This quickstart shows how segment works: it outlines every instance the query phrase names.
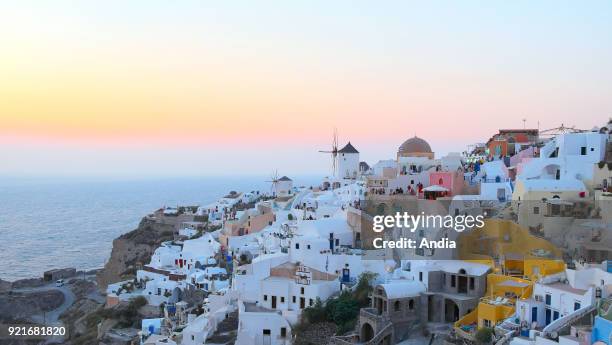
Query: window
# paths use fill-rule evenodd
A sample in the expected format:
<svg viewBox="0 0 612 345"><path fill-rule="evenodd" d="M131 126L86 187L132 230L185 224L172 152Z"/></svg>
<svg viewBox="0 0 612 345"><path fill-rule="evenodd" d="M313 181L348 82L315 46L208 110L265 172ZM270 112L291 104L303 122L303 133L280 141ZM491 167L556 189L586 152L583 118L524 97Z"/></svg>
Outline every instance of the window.
<svg viewBox="0 0 612 345"><path fill-rule="evenodd" d="M313 306L314 302L313 303L313 299L309 299L309 306Z"/></svg>
<svg viewBox="0 0 612 345"><path fill-rule="evenodd" d="M584 147L581 147L581 155L586 155L586 149L588 148Z"/></svg>
<svg viewBox="0 0 612 345"><path fill-rule="evenodd" d="M491 321L487 319L483 319L483 323L484 327L490 328L492 326L492 322Z"/></svg>
<svg viewBox="0 0 612 345"><path fill-rule="evenodd" d="M286 302L285 301L285 297L283 296L281 296L280 301L282 303Z"/></svg>
<svg viewBox="0 0 612 345"><path fill-rule="evenodd" d="M399 312L401 309L401 305L400 301L395 301L394 304L394 311Z"/></svg>
<svg viewBox="0 0 612 345"><path fill-rule="evenodd" d="M287 334L287 331L285 327L282 327L280 330L280 336L283 338L285 338Z"/></svg>
<svg viewBox="0 0 612 345"><path fill-rule="evenodd" d="M539 207L534 207L533 212L533 214L539 214Z"/></svg>
<svg viewBox="0 0 612 345"><path fill-rule="evenodd" d="M296 243L295 245L295 249L299 249L299 243Z"/></svg>
<svg viewBox="0 0 612 345"><path fill-rule="evenodd" d="M335 246L339 246L339 239L335 239Z"/></svg>
<svg viewBox="0 0 612 345"><path fill-rule="evenodd" d="M553 311L553 320L557 320L559 317L559 312L557 311Z"/></svg>
<svg viewBox="0 0 612 345"><path fill-rule="evenodd" d="M311 250L309 249L311 249L311 245L309 243L307 246L307 249Z"/></svg>
<svg viewBox="0 0 612 345"><path fill-rule="evenodd" d="M265 295L263 297L264 301L267 301L268 297L269 296Z"/></svg>
<svg viewBox="0 0 612 345"><path fill-rule="evenodd" d="M551 305L551 296L550 294L546 294L545 297L545 304L547 305Z"/></svg>
<svg viewBox="0 0 612 345"><path fill-rule="evenodd" d="M419 272L419 281L423 281L423 272Z"/></svg>
<svg viewBox="0 0 612 345"><path fill-rule="evenodd" d="M470 290L474 290L475 286L475 279L474 277L470 277L469 280L469 288Z"/></svg>
<svg viewBox="0 0 612 345"><path fill-rule="evenodd" d="M451 287L455 287L456 285L456 277L455 275L451 275Z"/></svg>
<svg viewBox="0 0 612 345"><path fill-rule="evenodd" d="M304 290L305 292L304 287L302 287L300 288L301 294L304 294Z"/></svg>
<svg viewBox="0 0 612 345"><path fill-rule="evenodd" d="M581 305L579 302L575 302L574 305L574 310L576 310L580 309Z"/></svg>
<svg viewBox="0 0 612 345"><path fill-rule="evenodd" d="M271 333L272 332L268 329L263 329L263 335L270 335Z"/></svg>
<svg viewBox="0 0 612 345"><path fill-rule="evenodd" d="M296 296L294 296L296 295L292 296L292 303L296 303Z"/></svg>
<svg viewBox="0 0 612 345"><path fill-rule="evenodd" d="M551 208L551 211L552 215L559 215L561 210L561 209L560 205L554 204L553 204Z"/></svg>
<svg viewBox="0 0 612 345"><path fill-rule="evenodd" d="M194 341L195 341L195 335L191 335L191 340Z"/></svg>
<svg viewBox="0 0 612 345"><path fill-rule="evenodd" d="M414 300L410 299L412 300L409 300L408 307L409 310L413 310L414 308Z"/></svg>

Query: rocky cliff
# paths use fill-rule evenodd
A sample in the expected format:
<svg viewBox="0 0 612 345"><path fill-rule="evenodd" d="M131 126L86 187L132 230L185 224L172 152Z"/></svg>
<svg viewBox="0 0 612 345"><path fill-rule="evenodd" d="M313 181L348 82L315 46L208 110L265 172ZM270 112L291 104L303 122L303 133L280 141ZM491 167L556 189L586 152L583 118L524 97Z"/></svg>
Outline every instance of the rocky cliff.
<svg viewBox="0 0 612 345"><path fill-rule="evenodd" d="M180 220L159 222L146 217L144 217L137 228L117 238L113 242L113 246L110 258L102 270L98 272L97 277L98 288L104 291L109 284L128 279L133 278L135 274L137 266L147 264L150 260L151 256L155 250L162 242L172 240L179 221Z"/></svg>

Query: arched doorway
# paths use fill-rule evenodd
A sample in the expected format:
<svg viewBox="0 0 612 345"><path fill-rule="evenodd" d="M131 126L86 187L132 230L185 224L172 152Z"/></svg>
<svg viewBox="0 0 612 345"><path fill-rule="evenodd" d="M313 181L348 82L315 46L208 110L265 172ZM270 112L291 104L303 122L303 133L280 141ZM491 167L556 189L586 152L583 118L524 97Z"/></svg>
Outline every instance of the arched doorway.
<svg viewBox="0 0 612 345"><path fill-rule="evenodd" d="M459 320L459 309L457 305L454 301L450 299L446 299L445 302L445 322L455 322Z"/></svg>
<svg viewBox="0 0 612 345"><path fill-rule="evenodd" d="M362 326L360 334L360 341L362 342L366 342L370 340L374 337L374 331L372 327L369 323L365 322Z"/></svg>

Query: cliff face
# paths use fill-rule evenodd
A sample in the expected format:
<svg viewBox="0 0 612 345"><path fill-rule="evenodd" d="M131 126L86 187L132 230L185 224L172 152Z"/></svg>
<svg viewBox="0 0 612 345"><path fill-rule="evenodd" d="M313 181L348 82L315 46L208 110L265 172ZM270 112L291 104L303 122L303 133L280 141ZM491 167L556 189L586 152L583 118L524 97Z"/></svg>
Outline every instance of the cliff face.
<svg viewBox="0 0 612 345"><path fill-rule="evenodd" d="M110 258L102 270L98 272L97 277L98 288L105 292L107 286L112 283L133 278L135 274L137 264L147 264L156 248L164 241L168 241L173 239L175 230L178 224L178 220L170 222L159 222L144 217L136 229L121 236L113 241L113 246Z"/></svg>

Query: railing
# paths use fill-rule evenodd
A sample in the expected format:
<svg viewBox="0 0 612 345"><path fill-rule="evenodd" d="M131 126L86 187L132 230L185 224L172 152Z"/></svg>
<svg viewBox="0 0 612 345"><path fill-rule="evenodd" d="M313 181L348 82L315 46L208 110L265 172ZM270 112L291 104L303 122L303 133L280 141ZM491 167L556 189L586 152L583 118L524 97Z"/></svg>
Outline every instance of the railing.
<svg viewBox="0 0 612 345"><path fill-rule="evenodd" d="M465 331L459 327L455 327L454 330L457 336L463 339L474 341L475 339L475 333L473 333Z"/></svg>
<svg viewBox="0 0 612 345"><path fill-rule="evenodd" d="M354 344L352 340L357 336L356 332L351 334L342 336L332 336L331 340L331 344L342 345L352 345Z"/></svg>
<svg viewBox="0 0 612 345"><path fill-rule="evenodd" d="M358 344L367 345L376 345L382 342L383 338L393 333L391 332L393 325L390 321L373 337L373 338L366 342L362 342L360 338ZM332 336L331 343L337 345L352 345L356 343L352 341L359 335L354 332L348 335L340 336Z"/></svg>
<svg viewBox="0 0 612 345"><path fill-rule="evenodd" d="M378 313L378 311L374 308L361 308L360 310L360 314L365 317L369 319L373 319L378 320L383 317L383 315Z"/></svg>

